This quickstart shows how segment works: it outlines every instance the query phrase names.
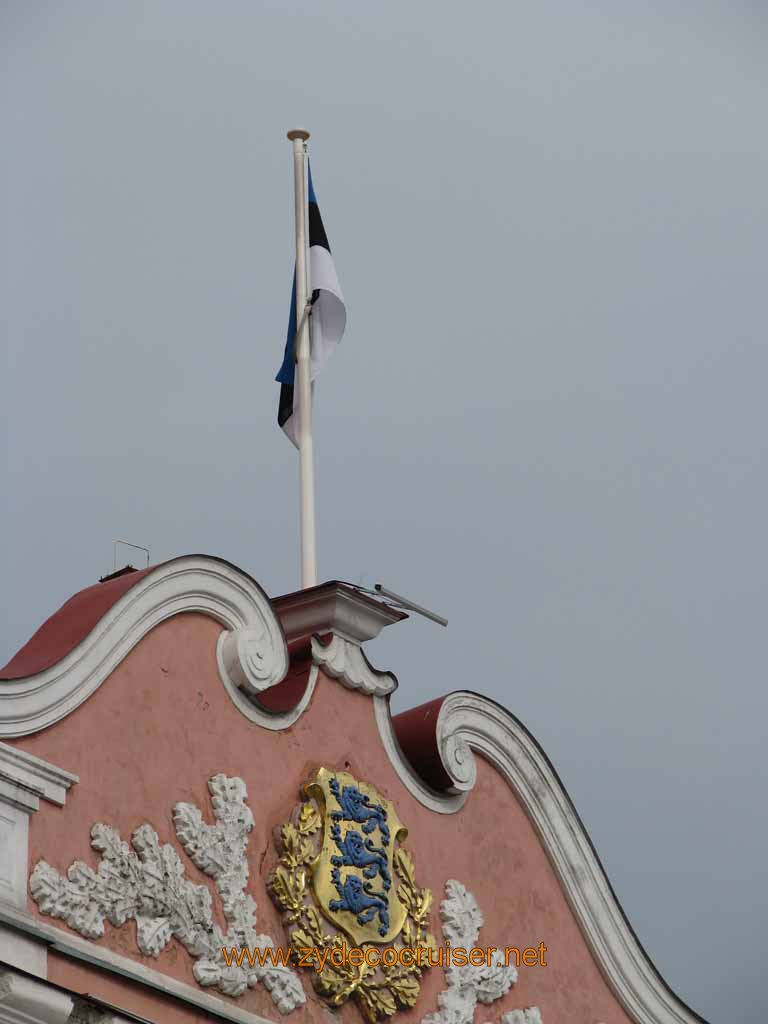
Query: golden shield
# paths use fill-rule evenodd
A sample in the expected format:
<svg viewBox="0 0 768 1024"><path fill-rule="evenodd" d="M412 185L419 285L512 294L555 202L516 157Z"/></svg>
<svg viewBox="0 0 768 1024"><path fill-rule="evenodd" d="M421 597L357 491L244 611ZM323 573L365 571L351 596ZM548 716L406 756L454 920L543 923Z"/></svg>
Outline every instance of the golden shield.
<svg viewBox="0 0 768 1024"><path fill-rule="evenodd" d="M428 925L433 893L417 885L413 860L405 848L398 845L408 834L393 805L372 786L346 772L322 767L302 788L303 802L279 831L279 860L267 883L289 933L293 958L298 965L312 970L314 987L331 1005L339 1006L353 997L371 1023L417 1003L422 975L430 965L428 953L437 947Z"/></svg>
<svg viewBox="0 0 768 1024"><path fill-rule="evenodd" d="M316 798L324 820L324 834L322 848L313 869L313 884L317 900L324 915L360 947L365 943L390 943L401 931L407 915L407 908L397 895L397 886L393 886L395 842L406 838L407 830L400 821L391 803L383 798L372 785L354 779L349 773L321 768L313 781L305 786L305 793Z"/></svg>

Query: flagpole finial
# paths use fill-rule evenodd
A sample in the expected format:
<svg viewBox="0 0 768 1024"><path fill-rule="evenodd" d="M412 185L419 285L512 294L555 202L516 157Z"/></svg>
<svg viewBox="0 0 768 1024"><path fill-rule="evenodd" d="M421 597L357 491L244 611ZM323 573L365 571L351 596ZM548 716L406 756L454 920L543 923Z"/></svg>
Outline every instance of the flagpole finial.
<svg viewBox="0 0 768 1024"><path fill-rule="evenodd" d="M300 128L295 129L291 130L287 133L287 138L292 141L299 139L304 141L308 140L310 136L309 132Z"/></svg>

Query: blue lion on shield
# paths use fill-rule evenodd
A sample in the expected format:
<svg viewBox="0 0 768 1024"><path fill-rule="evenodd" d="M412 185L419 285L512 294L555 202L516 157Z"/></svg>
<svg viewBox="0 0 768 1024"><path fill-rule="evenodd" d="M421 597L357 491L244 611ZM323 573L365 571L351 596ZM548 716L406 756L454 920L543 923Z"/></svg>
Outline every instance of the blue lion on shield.
<svg viewBox="0 0 768 1024"><path fill-rule="evenodd" d="M342 790L335 775L329 781L329 787L342 810L332 812L331 817L335 822L344 821L351 821L362 824L362 831L368 835L378 826L381 833L383 846L388 846L390 839L390 834L387 822L387 813L385 808L379 804L372 804L368 796L362 793L356 786L346 785Z"/></svg>
<svg viewBox="0 0 768 1024"><path fill-rule="evenodd" d="M369 922L378 914L380 926L378 930L381 937L385 937L389 928L389 917L387 900L371 891L369 882L364 882L355 875L348 875L342 882L340 874L340 867L333 867L332 876L332 881L341 899L329 901L329 910L334 911L346 910L356 914L358 924L364 925Z"/></svg>
<svg viewBox="0 0 768 1024"><path fill-rule="evenodd" d="M386 856L383 848L374 846L373 842L369 837L364 839L360 832L349 829L343 839L338 822L334 822L331 831L331 836L340 852L341 856L333 856L330 861L335 867L348 866L362 868L364 877L368 879L372 879L379 875L382 879L384 890L386 893L391 888L391 879Z"/></svg>

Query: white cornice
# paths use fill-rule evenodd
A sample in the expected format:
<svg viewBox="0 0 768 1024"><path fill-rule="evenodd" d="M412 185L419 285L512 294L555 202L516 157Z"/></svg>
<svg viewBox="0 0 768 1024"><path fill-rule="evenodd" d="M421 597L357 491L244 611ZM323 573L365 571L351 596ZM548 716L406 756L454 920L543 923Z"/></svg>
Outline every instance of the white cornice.
<svg viewBox="0 0 768 1024"><path fill-rule="evenodd" d="M335 580L322 585L275 598L273 605L281 621L286 635L290 641L317 634L331 633L357 645L375 638L384 627L407 618L407 614L361 593L349 585Z"/></svg>
<svg viewBox="0 0 768 1024"><path fill-rule="evenodd" d="M0 779L9 782L27 792L34 799L35 805L40 797L60 806L64 806L67 791L72 784L78 782L78 776L30 754L20 748L0 742Z"/></svg>
<svg viewBox="0 0 768 1024"><path fill-rule="evenodd" d="M74 999L70 994L42 981L10 969L1 969L0 974L0 1020L13 1024L67 1024L74 1006Z"/></svg>
<svg viewBox="0 0 768 1024"><path fill-rule="evenodd" d="M456 792L465 796L475 783L476 771L473 754L479 754L494 766L510 786L529 817L543 845L588 944L611 989L635 1024L701 1024L702 1019L682 1002L663 981L639 943L623 913L577 813L546 755L521 723L497 703L470 692L462 691L449 695L442 704L437 721L437 741L444 768L453 781ZM426 787L415 785L414 774L396 746L393 763L407 788L430 809L446 812L458 809L463 802L462 796L439 797ZM392 757L393 731L383 721L386 702L382 699L377 700L377 718L384 743Z"/></svg>
<svg viewBox="0 0 768 1024"><path fill-rule="evenodd" d="M132 1015L126 1016L115 1008L96 1000L83 997L39 979L0 965L0 1021L4 1024L129 1024L140 1019Z"/></svg>
<svg viewBox="0 0 768 1024"><path fill-rule="evenodd" d="M219 674L233 702L245 717L261 727L273 731L280 731L294 724L308 707L317 683L319 668L327 676L367 695L376 697L392 693L398 685L394 674L375 669L367 659L360 645L378 635L384 627L407 618L406 614L359 592L348 584L333 581L274 599L272 604L289 642L310 641L313 663L309 671L306 687L296 706L286 711L272 713L259 700L259 694L278 680L245 686L242 666L253 662L251 641L247 631L225 632L218 638L217 653ZM318 637L331 634L331 641L325 646Z"/></svg>
<svg viewBox="0 0 768 1024"><path fill-rule="evenodd" d="M41 798L63 807L68 788L79 780L77 776L9 744L0 743L0 898L24 908L27 900L27 873L29 817L39 809ZM27 943L25 949L14 950L22 959L11 956L11 960L21 966L36 960L41 952L44 963L44 951L34 949ZM0 943L7 949L7 937L3 933L0 937ZM4 1019L0 1009L0 1020Z"/></svg>
<svg viewBox="0 0 768 1024"><path fill-rule="evenodd" d="M238 688L253 695L283 679L289 663L283 631L264 592L249 576L222 560L203 556L186 556L166 562L142 578L111 607L92 630L67 656L50 668L24 679L0 681L0 737L22 736L42 729L66 716L93 693L139 641L153 628L171 616L185 612L197 612L210 616L236 636L230 641L227 666Z"/></svg>

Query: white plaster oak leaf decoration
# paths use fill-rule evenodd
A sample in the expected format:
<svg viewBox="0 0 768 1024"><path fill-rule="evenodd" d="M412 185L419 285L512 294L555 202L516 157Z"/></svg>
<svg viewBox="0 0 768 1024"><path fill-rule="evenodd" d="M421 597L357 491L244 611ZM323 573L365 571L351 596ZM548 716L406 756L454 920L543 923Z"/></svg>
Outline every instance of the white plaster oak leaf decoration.
<svg viewBox="0 0 768 1024"><path fill-rule="evenodd" d="M449 986L438 995L438 1011L423 1018L422 1024L471 1024L477 1003L489 1004L505 995L517 979L517 970L513 965L505 966L503 953L497 950L492 956L492 966L449 966L443 969ZM469 950L478 944L479 929L484 925L483 915L473 895L458 881L448 880L445 887L447 896L440 904L444 944Z"/></svg>
<svg viewBox="0 0 768 1024"><path fill-rule="evenodd" d="M186 879L185 868L172 845L160 843L157 833L145 822L133 832L130 847L111 826L96 822L91 831L91 846L102 854L97 872L81 861L73 862L64 878L44 860L38 862L30 877L30 892L42 913L65 920L68 926L91 940L103 936L105 919L118 928L133 918L137 926L137 945L143 954L157 957L174 936L196 961L192 972L201 986L216 986L221 993L235 997L262 980L281 1013L288 1013L306 1001L299 977L288 967L262 967L243 958L245 966L226 965L221 947L273 947L271 937L256 933L256 904L246 890L249 871L246 852L253 821L243 780L219 774L209 781L215 824L206 824L199 809L188 803L175 804L173 815L177 837L194 863L214 880L229 927L225 935L213 919L211 889Z"/></svg>
<svg viewBox="0 0 768 1024"><path fill-rule="evenodd" d="M542 1024L542 1016L539 1008L535 1006L524 1009L517 1009L503 1014L501 1018L501 1024Z"/></svg>

